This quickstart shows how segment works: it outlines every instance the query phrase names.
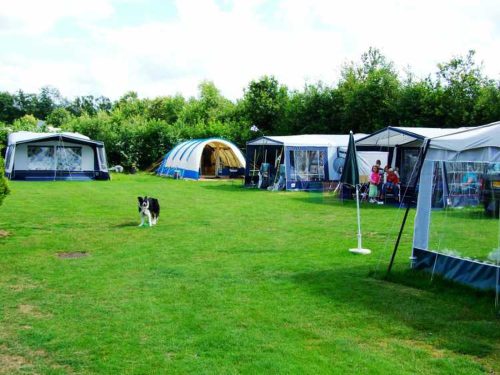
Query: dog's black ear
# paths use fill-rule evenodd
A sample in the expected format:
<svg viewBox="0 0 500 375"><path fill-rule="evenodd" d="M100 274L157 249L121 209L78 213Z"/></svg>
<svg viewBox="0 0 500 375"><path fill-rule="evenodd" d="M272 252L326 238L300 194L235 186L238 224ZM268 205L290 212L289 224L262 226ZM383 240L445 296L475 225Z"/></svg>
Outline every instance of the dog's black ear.
<svg viewBox="0 0 500 375"><path fill-rule="evenodd" d="M142 204L143 200L143 198L141 197L137 197L140 204Z"/></svg>

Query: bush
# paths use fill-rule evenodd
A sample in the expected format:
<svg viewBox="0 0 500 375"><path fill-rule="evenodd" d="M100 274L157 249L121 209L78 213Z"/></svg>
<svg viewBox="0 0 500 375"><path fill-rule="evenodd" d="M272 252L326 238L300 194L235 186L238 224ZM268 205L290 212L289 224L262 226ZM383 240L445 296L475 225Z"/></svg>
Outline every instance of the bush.
<svg viewBox="0 0 500 375"><path fill-rule="evenodd" d="M0 205L2 204L4 199L10 192L8 185L7 179L5 178L4 171L4 161L2 157L0 157Z"/></svg>

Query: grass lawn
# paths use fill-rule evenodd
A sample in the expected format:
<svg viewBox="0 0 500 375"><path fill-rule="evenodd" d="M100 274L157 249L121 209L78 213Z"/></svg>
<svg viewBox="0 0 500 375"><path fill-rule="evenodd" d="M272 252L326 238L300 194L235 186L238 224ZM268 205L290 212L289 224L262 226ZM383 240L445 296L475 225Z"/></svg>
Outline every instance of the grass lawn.
<svg viewBox="0 0 500 375"><path fill-rule="evenodd" d="M242 189L239 182L198 182L169 180L146 175L119 175L109 182L12 182L10 195L0 209L0 228L10 234L0 240L0 373L36 373L47 374L86 373L183 374L284 373L463 374L500 373L500 320L494 309L493 296L437 280L430 284L429 275L407 272L413 217L409 220L392 278L385 282L384 274L403 212L388 206L363 206L364 245L374 251L370 256L354 256L346 250L355 246L355 206L318 193L276 193ZM152 228L138 228L136 196L145 194L158 197L163 208L158 225ZM78 258L60 258L61 253L85 252L87 256Z"/></svg>

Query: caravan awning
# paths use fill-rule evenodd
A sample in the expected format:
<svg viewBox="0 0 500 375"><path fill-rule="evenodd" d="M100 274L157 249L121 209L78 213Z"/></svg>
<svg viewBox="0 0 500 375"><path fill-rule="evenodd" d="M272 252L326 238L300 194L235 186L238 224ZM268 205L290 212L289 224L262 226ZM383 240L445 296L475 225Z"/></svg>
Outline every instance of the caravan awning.
<svg viewBox="0 0 500 375"><path fill-rule="evenodd" d="M23 131L18 131L20 132L11 133L8 138L8 145L13 145L26 143L40 141L63 140L63 141L100 146L103 146L103 142L91 140L90 138L84 135L77 133L64 132L60 133L42 133Z"/></svg>
<svg viewBox="0 0 500 375"><path fill-rule="evenodd" d="M470 128L434 138L430 140L429 149L427 153L426 160L456 161L471 161L500 162L500 122L496 122L474 128Z"/></svg>
<svg viewBox="0 0 500 375"><path fill-rule="evenodd" d="M356 146L368 146L391 147L407 144L416 141L420 143L425 139L432 138L449 134L454 133L460 130L465 130L469 128L456 128L452 129L448 128L435 128L413 127L393 127L389 126L361 139L356 141Z"/></svg>
<svg viewBox="0 0 500 375"><path fill-rule="evenodd" d="M327 147L347 147L349 140L349 135L334 135L312 134L307 134L305 135L277 136L264 136L248 142L247 145L252 146L276 145L277 146L288 146L299 147L304 146ZM355 134L353 138L358 139L365 137L365 134Z"/></svg>

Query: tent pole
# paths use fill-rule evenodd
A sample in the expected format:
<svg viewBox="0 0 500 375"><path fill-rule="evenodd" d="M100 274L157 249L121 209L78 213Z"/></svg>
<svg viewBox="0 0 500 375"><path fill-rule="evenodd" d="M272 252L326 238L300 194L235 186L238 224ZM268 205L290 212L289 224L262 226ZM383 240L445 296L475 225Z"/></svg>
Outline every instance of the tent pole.
<svg viewBox="0 0 500 375"><path fill-rule="evenodd" d="M403 231L405 226L409 211L411 206L408 203L405 213L400 229L395 245L391 258L387 271L387 275L391 272L394 261L397 251L402 234Z"/></svg>
<svg viewBox="0 0 500 375"><path fill-rule="evenodd" d="M404 217L401 226L398 236L391 258L387 271L386 278L390 274L399 245L400 240L405 226L409 211L411 207L411 202L408 202ZM423 149L421 156L418 161L417 173L416 175L412 193L415 197L415 190L418 183L423 165L430 143L430 139L426 139L424 142ZM402 198L404 200L405 193Z"/></svg>
<svg viewBox="0 0 500 375"><path fill-rule="evenodd" d="M357 237L358 241L358 249L361 249L362 247L362 243L361 226L360 213L359 194L359 186L360 185L356 184L356 195L357 211L357 215L358 233Z"/></svg>

